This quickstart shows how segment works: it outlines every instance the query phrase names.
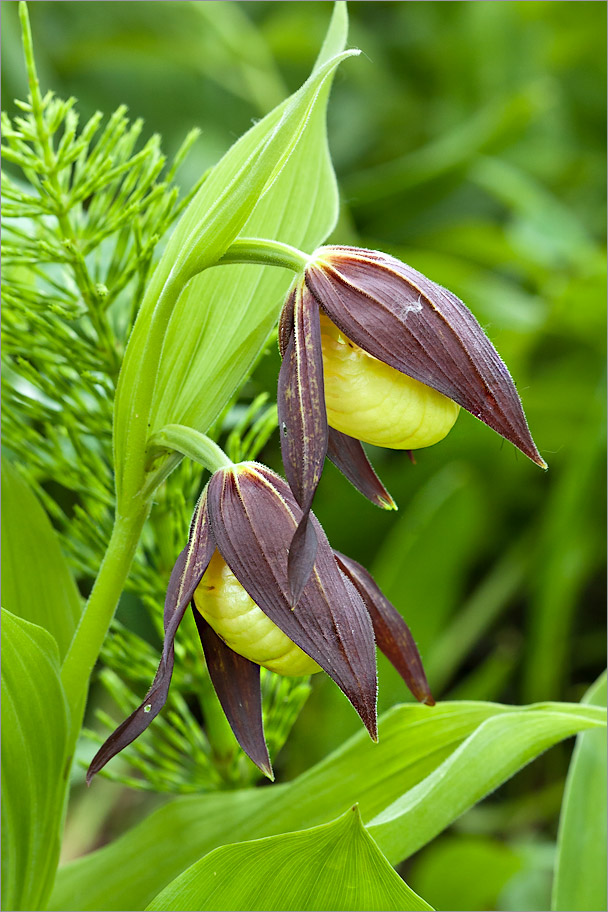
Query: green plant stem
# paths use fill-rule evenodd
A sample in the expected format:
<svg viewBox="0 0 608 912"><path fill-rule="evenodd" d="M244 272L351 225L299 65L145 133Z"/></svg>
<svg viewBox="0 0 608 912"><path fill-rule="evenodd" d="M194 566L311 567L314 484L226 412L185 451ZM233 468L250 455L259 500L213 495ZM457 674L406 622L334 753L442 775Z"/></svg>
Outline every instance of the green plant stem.
<svg viewBox="0 0 608 912"><path fill-rule="evenodd" d="M156 302L140 359L143 367L131 392L131 419L124 459L124 473L119 489L119 507L122 496L140 496L151 497L155 487L174 469L182 456L170 456L162 470L151 483L145 472L145 455L149 442L148 433L154 390L165 336L171 315L186 284L195 275L191 274L182 275L177 264L165 282ZM224 255L214 263L209 263L205 269L216 265L241 264L271 265L301 272L310 260L308 255L294 247L274 240L254 238L240 238L233 242Z"/></svg>
<svg viewBox="0 0 608 912"><path fill-rule="evenodd" d="M168 476L185 456L202 465L212 474L220 468L232 465L232 461L213 440L190 427L176 424L166 426L149 438L148 443L147 480L141 496L146 500L151 498L155 490Z"/></svg>
<svg viewBox="0 0 608 912"><path fill-rule="evenodd" d="M74 745L80 729L91 674L114 614L134 557L141 532L149 511L149 505L142 502L131 514L117 517L100 570L63 663L61 675L71 714L71 740Z"/></svg>
<svg viewBox="0 0 608 912"><path fill-rule="evenodd" d="M270 265L290 269L297 273L303 271L311 260L311 256L292 246L278 241L258 238L237 238L215 265L223 265L251 263L261 265Z"/></svg>

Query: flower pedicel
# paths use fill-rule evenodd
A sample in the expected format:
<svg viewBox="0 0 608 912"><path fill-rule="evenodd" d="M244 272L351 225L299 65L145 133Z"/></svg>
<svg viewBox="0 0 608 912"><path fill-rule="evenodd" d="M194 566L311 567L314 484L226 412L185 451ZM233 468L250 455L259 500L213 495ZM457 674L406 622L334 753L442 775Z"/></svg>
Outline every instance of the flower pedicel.
<svg viewBox="0 0 608 912"><path fill-rule="evenodd" d="M192 606L211 680L240 746L266 775L273 776L263 731L260 685L260 664L284 675L299 675L324 670L333 678L357 711L374 741L376 737L376 643L397 669L418 701L434 704L415 643L406 624L362 566L332 550L315 516L309 517L318 544L314 569L303 589L296 610L292 609L288 592L288 547L303 514L286 482L269 469L257 463L247 462L219 469L212 476L194 514L188 543L177 559L169 581L164 614L165 638L159 669L145 700L99 749L88 770L87 781L147 728L166 702L174 661L174 638L188 605Z"/></svg>

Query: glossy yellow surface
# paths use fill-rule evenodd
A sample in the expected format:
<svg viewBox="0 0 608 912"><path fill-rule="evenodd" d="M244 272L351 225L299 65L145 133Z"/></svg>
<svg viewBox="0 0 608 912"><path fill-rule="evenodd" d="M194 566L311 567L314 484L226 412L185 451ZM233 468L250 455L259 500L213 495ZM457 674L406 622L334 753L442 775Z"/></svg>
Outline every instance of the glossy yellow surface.
<svg viewBox="0 0 608 912"><path fill-rule="evenodd" d="M328 423L337 430L371 444L394 449L415 449L429 446L443 439L455 423L459 410L457 404L437 391L409 377L368 354L343 335L340 331L325 315L321 313L321 326L326 402Z"/></svg>
<svg viewBox="0 0 608 912"><path fill-rule="evenodd" d="M220 638L235 652L272 671L285 676L297 676L315 673L321 670L317 663L307 655L295 644L270 620L245 591L216 549L207 570L193 596L196 607Z"/></svg>

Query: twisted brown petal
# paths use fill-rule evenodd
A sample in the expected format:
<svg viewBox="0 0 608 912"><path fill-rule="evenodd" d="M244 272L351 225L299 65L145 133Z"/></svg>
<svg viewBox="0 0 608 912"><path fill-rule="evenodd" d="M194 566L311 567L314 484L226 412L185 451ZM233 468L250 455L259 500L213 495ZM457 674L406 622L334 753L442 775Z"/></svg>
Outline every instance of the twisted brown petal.
<svg viewBox="0 0 608 912"><path fill-rule="evenodd" d="M374 357L449 397L511 442L541 467L546 467L532 439L515 386L505 365L473 315L456 296L397 259L380 252L346 247L326 247L318 250L318 260L306 269L306 283L327 315L345 335Z"/></svg>
<svg viewBox="0 0 608 912"><path fill-rule="evenodd" d="M360 441L341 432L330 426L329 428L327 456L357 490L373 503L384 509L397 509L395 502L378 477L367 457Z"/></svg>
<svg viewBox="0 0 608 912"><path fill-rule="evenodd" d="M281 311L278 326L278 341L281 358L283 358L293 330L294 322L294 311L296 292L296 285L290 292Z"/></svg>
<svg viewBox="0 0 608 912"><path fill-rule="evenodd" d="M215 543L211 535L207 515L205 494L203 494L194 516L188 544L178 557L170 577L164 608L164 624L165 634L162 655L158 670L151 687L142 703L115 731L105 742L93 758L86 775L87 785L91 782L93 776L104 767L106 763L140 735L160 711L166 702L174 665L174 639L185 612L215 550Z"/></svg>
<svg viewBox="0 0 608 912"><path fill-rule="evenodd" d="M376 678L375 647L372 624L364 604L352 583L340 572L324 532L314 516L310 517L319 544L313 572L295 609L290 605L287 562L287 548L302 514L287 484L267 468L254 463L245 463L230 469L224 469L211 479L208 490L208 508L213 535L222 556L240 583L260 608L283 632L328 673L348 697L374 739L376 735Z"/></svg>
<svg viewBox="0 0 608 912"><path fill-rule="evenodd" d="M317 545L313 527L309 524L309 511L323 468L328 442L328 430L325 404L320 324L318 306L313 296L301 284L296 286L293 311L293 328L284 354L278 382L278 414L283 465L291 489L302 510L302 516L290 547L289 562L290 591L292 604L296 604L310 576L315 558Z"/></svg>
<svg viewBox="0 0 608 912"><path fill-rule="evenodd" d="M193 604L192 608L211 680L228 721L240 746L260 770L270 779L274 778L263 730L260 679L260 666L241 656L228 647L207 622Z"/></svg>
<svg viewBox="0 0 608 912"><path fill-rule="evenodd" d="M378 647L395 667L416 699L428 705L434 705L435 702L431 694L419 653L410 631L400 614L386 598L367 570L354 560L334 550L335 557L341 569L350 579L363 599L370 614Z"/></svg>

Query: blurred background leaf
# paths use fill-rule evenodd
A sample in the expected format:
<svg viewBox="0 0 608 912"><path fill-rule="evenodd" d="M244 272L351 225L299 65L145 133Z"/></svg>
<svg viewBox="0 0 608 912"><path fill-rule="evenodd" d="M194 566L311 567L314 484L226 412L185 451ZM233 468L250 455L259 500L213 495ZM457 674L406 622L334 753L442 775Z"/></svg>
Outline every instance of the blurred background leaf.
<svg viewBox="0 0 608 912"><path fill-rule="evenodd" d="M606 805L607 750L605 737L599 732L589 732L578 736L569 771L561 814L552 904L552 909L559 910L582 909L599 912L605 908L607 900L606 881L607 848ZM606 705L607 688L605 673L585 695L582 702L593 705Z"/></svg>

